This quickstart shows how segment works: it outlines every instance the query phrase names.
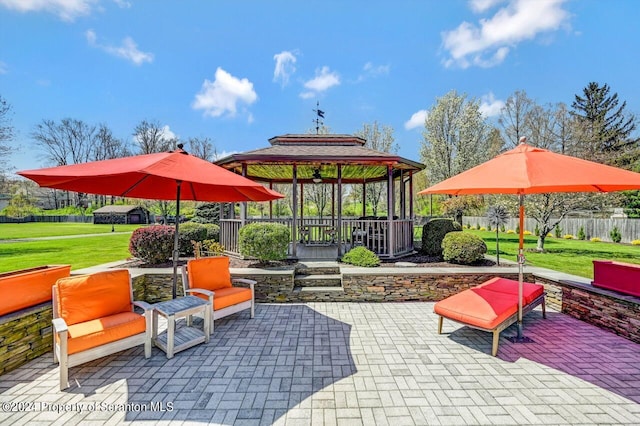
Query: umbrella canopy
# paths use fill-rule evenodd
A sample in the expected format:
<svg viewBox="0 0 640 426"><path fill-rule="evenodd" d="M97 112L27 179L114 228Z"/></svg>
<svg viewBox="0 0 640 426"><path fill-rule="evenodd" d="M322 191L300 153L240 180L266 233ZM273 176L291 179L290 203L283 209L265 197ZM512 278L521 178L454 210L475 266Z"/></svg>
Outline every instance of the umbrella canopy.
<svg viewBox="0 0 640 426"><path fill-rule="evenodd" d="M520 226L518 263L519 267L519 300L518 337L522 337L522 290L524 257L523 252L524 212L523 201L526 194L562 192L604 192L640 189L640 174L625 170L553 152L525 144L526 138L521 138L521 142L517 147L475 167L425 189L417 194L447 194L454 195L477 194L518 194L520 201L519 220Z"/></svg>
<svg viewBox="0 0 640 426"><path fill-rule="evenodd" d="M266 201L284 197L283 195L264 186L202 159L190 155L178 144L178 149L173 152L149 154L78 164L32 170L21 171L17 173L34 181L43 187L86 193L136 198L177 201L176 219L179 215L180 200L224 202ZM175 299L177 282L178 240L179 220L176 220L173 259L173 296Z"/></svg>

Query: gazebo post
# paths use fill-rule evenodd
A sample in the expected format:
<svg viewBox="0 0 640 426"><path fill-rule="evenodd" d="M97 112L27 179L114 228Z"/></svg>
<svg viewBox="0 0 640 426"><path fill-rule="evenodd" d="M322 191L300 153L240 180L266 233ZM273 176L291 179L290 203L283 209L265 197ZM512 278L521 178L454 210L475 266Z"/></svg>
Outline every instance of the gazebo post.
<svg viewBox="0 0 640 426"><path fill-rule="evenodd" d="M273 202L271 199L269 202L269 219L272 220L273 218ZM270 181L269 184L269 189L273 189L273 182Z"/></svg>
<svg viewBox="0 0 640 426"><path fill-rule="evenodd" d="M342 180L342 165L338 163L337 168L337 209L338 213L337 220L337 230L338 252L338 257L342 257L343 252L342 243Z"/></svg>
<svg viewBox="0 0 640 426"><path fill-rule="evenodd" d="M292 173L292 226L291 230L292 242L292 255L294 258L297 257L297 195L297 164L294 163Z"/></svg>
<svg viewBox="0 0 640 426"><path fill-rule="evenodd" d="M392 164L388 164L387 167L387 211L388 233L389 237L387 242L388 246L389 256L392 257L394 256L394 251L395 231L393 227L394 200L393 193L393 169Z"/></svg>
<svg viewBox="0 0 640 426"><path fill-rule="evenodd" d="M402 169L400 172L400 219L404 220L406 217L406 183L404 179L404 172Z"/></svg>
<svg viewBox="0 0 640 426"><path fill-rule="evenodd" d="M366 217L366 182L363 182L362 185L362 216L363 218Z"/></svg>
<svg viewBox="0 0 640 426"><path fill-rule="evenodd" d="M240 213L241 227L245 226L246 222L247 212L247 202L241 202L240 205ZM245 177L247 176L247 164L245 163L243 164L242 165L242 176Z"/></svg>
<svg viewBox="0 0 640 426"><path fill-rule="evenodd" d="M413 193L414 189L413 188L413 173L411 170L409 173L409 218L412 222L414 219L414 212ZM411 234L413 239L413 224Z"/></svg>

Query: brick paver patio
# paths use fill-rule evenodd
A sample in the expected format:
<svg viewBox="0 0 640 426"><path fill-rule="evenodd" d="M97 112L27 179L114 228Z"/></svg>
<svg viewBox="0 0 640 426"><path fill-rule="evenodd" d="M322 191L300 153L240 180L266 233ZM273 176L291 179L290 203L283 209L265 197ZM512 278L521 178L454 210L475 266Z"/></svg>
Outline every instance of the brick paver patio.
<svg viewBox="0 0 640 426"><path fill-rule="evenodd" d="M512 343L504 337L515 334L515 326L503 332L498 357L490 357L491 335L445 320L444 335L436 335L437 322L432 303L312 303L303 305L281 304L258 304L253 321L246 312L216 321L215 332L210 342L179 353L169 361L161 350L154 348L151 359L144 359L142 346L70 369L71 388L61 393L58 389L58 371L49 354L0 377L0 424L117 424L142 421L161 424L298 425L346 425L573 424L640 424L640 345L552 310L544 320L538 310L525 317L525 333L535 343Z"/></svg>

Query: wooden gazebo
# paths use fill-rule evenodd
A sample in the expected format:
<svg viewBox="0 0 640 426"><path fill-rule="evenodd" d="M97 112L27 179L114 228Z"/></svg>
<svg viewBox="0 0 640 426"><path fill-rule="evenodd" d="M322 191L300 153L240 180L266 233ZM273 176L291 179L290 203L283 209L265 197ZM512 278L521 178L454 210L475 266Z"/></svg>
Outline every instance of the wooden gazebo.
<svg viewBox="0 0 640 426"><path fill-rule="evenodd" d="M220 238L223 245L231 252L237 252L238 229L246 223L257 221L279 222L291 227L290 256L297 258L338 258L353 246L362 245L372 250L382 257L397 257L413 251L413 174L425 166L392 153L378 151L365 147L365 140L357 136L334 134L288 134L271 138L270 147L231 155L219 160L216 164L256 181L263 182L271 187L275 184L292 184L292 216L288 218L273 218L271 203L268 218L258 219L247 217L245 205L241 205L240 218L226 218L221 220ZM345 184L362 185L364 195L367 184L385 181L387 190L387 216L366 216L366 199L362 200L363 211L360 217L343 217L342 195ZM304 185L310 184L332 185L332 217L321 218L303 217Z"/></svg>

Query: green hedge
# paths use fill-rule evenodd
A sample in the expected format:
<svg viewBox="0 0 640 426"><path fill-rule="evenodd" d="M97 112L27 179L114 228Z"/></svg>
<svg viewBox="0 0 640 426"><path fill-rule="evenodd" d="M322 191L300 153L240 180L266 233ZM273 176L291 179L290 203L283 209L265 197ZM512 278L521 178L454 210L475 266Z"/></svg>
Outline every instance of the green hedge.
<svg viewBox="0 0 640 426"><path fill-rule="evenodd" d="M364 247L360 246L361 247L356 247L348 251L342 258L342 262L350 264L357 266L366 267L374 267L380 265L380 260L378 256L372 251Z"/></svg>
<svg viewBox="0 0 640 426"><path fill-rule="evenodd" d="M171 226L161 225L155 225L136 229L131 236L129 244L129 250L132 255L144 261L149 264L157 264L162 263L171 258L174 246L175 229Z"/></svg>
<svg viewBox="0 0 640 426"><path fill-rule="evenodd" d="M423 227L421 252L429 256L436 256L441 257L443 253L442 250L442 241L447 233L455 231L461 231L461 227L459 223L451 219L439 218L435 218L426 223Z"/></svg>
<svg viewBox="0 0 640 426"><path fill-rule="evenodd" d="M484 255L487 251L487 247L484 241L479 236L461 231L456 231L446 234L442 242L443 256L445 261L462 264L471 264L484 258Z"/></svg>
<svg viewBox="0 0 640 426"><path fill-rule="evenodd" d="M255 258L261 261L281 260L287 258L287 251L290 240L290 229L286 225L275 223L253 223L243 226L239 231L239 251L242 256L251 258Z"/></svg>

